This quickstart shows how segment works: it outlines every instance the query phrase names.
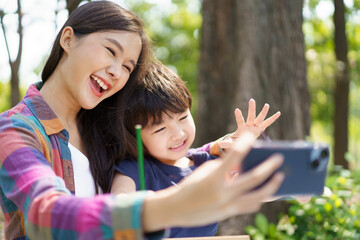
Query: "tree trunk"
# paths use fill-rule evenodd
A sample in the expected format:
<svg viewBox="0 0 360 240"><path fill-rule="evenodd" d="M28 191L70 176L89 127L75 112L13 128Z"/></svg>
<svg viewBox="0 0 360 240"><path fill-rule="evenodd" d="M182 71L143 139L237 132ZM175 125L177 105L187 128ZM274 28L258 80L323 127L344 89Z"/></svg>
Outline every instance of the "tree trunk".
<svg viewBox="0 0 360 240"><path fill-rule="evenodd" d="M17 5L18 27L18 35L19 39L17 56L16 57L14 61L11 58L6 31L5 24L4 22L5 12L1 11L0 18L1 16L1 24L2 28L8 56L9 65L11 69L11 77L10 81L11 91L11 105L12 107L16 105L20 100L19 76L19 70L22 56L23 38L23 32L22 19L23 17L21 2L20 0L17 0Z"/></svg>
<svg viewBox="0 0 360 240"><path fill-rule="evenodd" d="M69 15L77 8L82 1L83 0L66 0L66 7L68 11Z"/></svg>
<svg viewBox="0 0 360 240"><path fill-rule="evenodd" d="M20 100L20 96L19 77L19 68L20 60L17 61L19 62L14 62L10 63L11 69L11 77L10 81L11 89L11 105L12 107L16 105Z"/></svg>
<svg viewBox="0 0 360 240"><path fill-rule="evenodd" d="M345 29L345 8L343 0L334 0L335 9L334 14L335 36L334 36L336 60L337 60L336 69L334 103L335 101L334 124L334 163L337 165L341 165L345 168L348 168L348 163L345 158L345 154L348 149L348 123L349 101L349 68L347 55L348 51L346 34Z"/></svg>
<svg viewBox="0 0 360 240"><path fill-rule="evenodd" d="M77 8L82 1L85 1L83 0L66 0L66 7L68 11L69 15ZM87 2L89 2L92 0L87 0Z"/></svg>
<svg viewBox="0 0 360 240"><path fill-rule="evenodd" d="M302 28L302 16L303 0L280 0L276 1L264 0L221 1L203 0L203 22L201 40L201 52L198 83L199 99L196 119L197 125L197 143L202 143L219 137L228 132L234 131L236 127L233 111L237 106L242 110L246 119L248 100L253 97L256 101L258 106L262 107L264 103L269 103L271 107L270 115L279 110L283 113L279 120L266 131L272 139L303 139L309 134L310 126L310 115L309 108L310 102L306 74L304 39ZM252 223L253 215L249 215L235 218L242 220L229 228L235 231L228 231L231 220L221 223L219 229L219 234L223 235L234 234L242 234L246 225ZM282 212L286 206L286 202L274 202L264 206L262 210L271 220L276 220L279 211L265 213L274 210L278 205Z"/></svg>
<svg viewBox="0 0 360 240"><path fill-rule="evenodd" d="M302 31L302 14L303 0L294 1L280 0L276 1L266 0L220 1L203 0L203 20L199 74L199 100L197 112L197 142L202 143L221 136L226 132L235 130L235 124L233 112L235 107L239 107L246 115L248 99L253 98L257 101L257 106L261 106L266 102L270 104L272 113L280 110L283 114L278 121L267 130L274 139L303 139L309 133L310 125L310 117L309 108L310 102L306 76L306 65L304 53L304 37Z"/></svg>

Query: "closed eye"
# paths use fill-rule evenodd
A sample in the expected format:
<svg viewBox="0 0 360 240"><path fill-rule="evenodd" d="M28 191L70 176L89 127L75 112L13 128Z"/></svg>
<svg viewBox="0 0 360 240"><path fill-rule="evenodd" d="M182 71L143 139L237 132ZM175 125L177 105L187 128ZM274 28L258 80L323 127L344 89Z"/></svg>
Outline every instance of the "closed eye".
<svg viewBox="0 0 360 240"><path fill-rule="evenodd" d="M184 115L181 119L180 117L180 121L185 119L189 116L187 115L185 117Z"/></svg>
<svg viewBox="0 0 360 240"><path fill-rule="evenodd" d="M108 47L105 48L114 56L116 55L116 54L114 50Z"/></svg>
<svg viewBox="0 0 360 240"><path fill-rule="evenodd" d="M154 133L158 133L166 129L164 128L166 127L163 127L155 131L154 132Z"/></svg>
<svg viewBox="0 0 360 240"><path fill-rule="evenodd" d="M132 68L128 66L124 65L123 65L126 70L130 73L132 72Z"/></svg>

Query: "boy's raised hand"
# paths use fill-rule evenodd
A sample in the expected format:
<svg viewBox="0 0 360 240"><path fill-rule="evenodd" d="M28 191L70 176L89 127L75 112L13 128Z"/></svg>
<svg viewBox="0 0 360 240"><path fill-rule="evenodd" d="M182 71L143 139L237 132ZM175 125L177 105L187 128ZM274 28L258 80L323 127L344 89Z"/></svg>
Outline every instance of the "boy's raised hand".
<svg viewBox="0 0 360 240"><path fill-rule="evenodd" d="M250 99L249 103L248 114L246 122L245 121L242 113L240 109L236 108L234 112L237 125L237 130L233 133L229 135L226 139L218 143L221 148L225 149L230 148L235 140L244 132L249 131L253 133L258 138L265 130L268 127L272 124L279 118L281 114L279 111L270 117L265 119L270 107L269 104L265 104L262 109L260 113L256 117L256 103L254 99Z"/></svg>

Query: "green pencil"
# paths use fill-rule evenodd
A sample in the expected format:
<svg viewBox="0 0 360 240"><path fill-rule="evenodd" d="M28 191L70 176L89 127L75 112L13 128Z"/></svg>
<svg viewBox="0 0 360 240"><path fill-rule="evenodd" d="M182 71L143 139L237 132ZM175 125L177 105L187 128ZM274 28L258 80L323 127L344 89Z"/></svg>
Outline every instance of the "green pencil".
<svg viewBox="0 0 360 240"><path fill-rule="evenodd" d="M137 146L138 158L139 174L140 186L140 190L145 190L145 183L144 164L143 147L141 135L141 130L142 126L141 125L137 125L135 126L136 132Z"/></svg>

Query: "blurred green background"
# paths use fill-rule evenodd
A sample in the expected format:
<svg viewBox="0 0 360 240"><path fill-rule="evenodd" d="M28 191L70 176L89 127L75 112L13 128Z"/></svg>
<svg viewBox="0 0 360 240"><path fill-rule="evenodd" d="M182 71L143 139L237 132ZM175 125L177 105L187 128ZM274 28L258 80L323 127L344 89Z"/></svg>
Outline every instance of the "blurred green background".
<svg viewBox="0 0 360 240"><path fill-rule="evenodd" d="M294 201L288 211L279 215L279 223L269 223L265 216L260 214L256 217L254 225L247 228L247 233L251 235L253 239L360 239L359 205L360 191L360 82L360 0L344 0L346 8L346 32L348 47L348 56L350 71L349 120L348 151L345 158L349 163L349 170L331 164L327 181L327 186L331 188L334 194L330 197L313 198L308 204L300 204ZM196 0L124 0L116 2L134 11L143 19L148 33L154 44L154 50L158 58L177 72L187 84L192 93L194 101L193 111L197 107L197 86L200 38L202 21L201 8L202 1ZM307 67L307 78L311 100L310 110L311 116L311 127L309 140L317 142L325 142L333 146L333 136L334 92L336 61L334 46L333 0L305 0L303 8L303 31L305 38L305 52ZM23 96L29 84L40 79L41 70L47 55L47 50L29 53L30 49L44 40L45 49L49 50L53 38L67 16L64 0L32 0L22 1L24 13L24 40L23 59L20 65L20 94ZM4 39L4 29L9 40L8 44L11 54L11 59L15 59L18 50L16 6L16 1L0 1L0 13L3 13L3 26L0 38L0 112L9 109L11 104L10 95L10 67ZM48 10L41 10L41 5L48 5ZM29 7L36 4L40 9ZM50 20L50 25L43 25Z"/></svg>
<svg viewBox="0 0 360 240"><path fill-rule="evenodd" d="M200 30L202 22L201 9L201 1L187 0L147 0L125 0L116 2L134 11L143 19L150 37L153 41L155 53L160 60L174 69L187 83L194 98L194 109L196 108L198 63L200 53L199 46ZM303 11L304 20L303 31L305 36L307 69L307 75L311 100L311 130L310 139L314 141L323 141L332 145L332 138L333 126L332 117L334 109L333 98L335 59L333 35L334 28L332 17L334 9L332 1L326 0L305 0ZM349 124L349 149L347 157L353 167L359 165L360 153L360 123L360 21L359 11L360 0L345 1L346 7L346 31L348 42L350 73L350 101ZM0 64L0 112L10 108L10 88L9 84L10 70L2 31L0 42L1 59ZM25 60L25 55L20 66L20 91L23 96L29 84L40 78L41 70L47 54L46 52L36 56L38 61ZM4 21L7 35L16 39L16 6L15 1L1 1L0 9L5 11ZM48 9L48 13L54 20L52 34L47 38L54 39L58 25L60 27L67 15L63 1L33 0L38 6L43 2L54 2L51 6L55 9ZM23 56L26 54L26 49L41 42L42 35L31 39L26 38L34 26L40 22L48 20L31 13L30 7L26 14L30 15L26 20L24 37L28 44L24 44ZM8 43L12 50L12 58L15 58L17 51L17 40ZM50 49L51 42L47 41L47 49ZM32 75L30 82L28 75Z"/></svg>

